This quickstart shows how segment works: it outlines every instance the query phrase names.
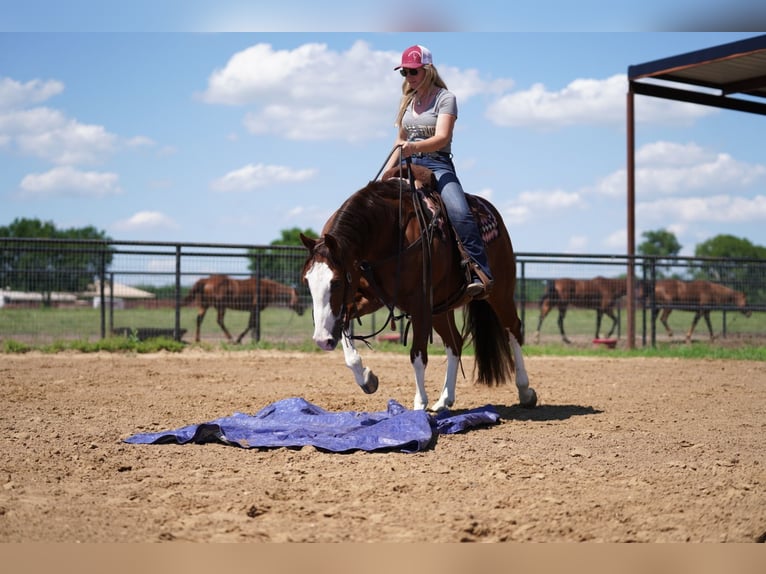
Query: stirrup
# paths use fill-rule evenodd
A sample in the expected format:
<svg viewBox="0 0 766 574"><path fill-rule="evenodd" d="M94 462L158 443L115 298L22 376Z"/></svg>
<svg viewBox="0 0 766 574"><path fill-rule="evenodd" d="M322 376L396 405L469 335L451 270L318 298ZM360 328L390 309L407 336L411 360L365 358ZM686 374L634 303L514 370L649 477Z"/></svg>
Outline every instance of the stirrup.
<svg viewBox="0 0 766 574"><path fill-rule="evenodd" d="M478 275L471 280L466 287L465 293L472 299L479 300L487 299L489 296L492 288L493 282L489 280L486 284Z"/></svg>
<svg viewBox="0 0 766 574"><path fill-rule="evenodd" d="M466 295L472 299L482 299L486 298L488 294L486 292L483 284L478 281L470 283L467 287L465 291Z"/></svg>

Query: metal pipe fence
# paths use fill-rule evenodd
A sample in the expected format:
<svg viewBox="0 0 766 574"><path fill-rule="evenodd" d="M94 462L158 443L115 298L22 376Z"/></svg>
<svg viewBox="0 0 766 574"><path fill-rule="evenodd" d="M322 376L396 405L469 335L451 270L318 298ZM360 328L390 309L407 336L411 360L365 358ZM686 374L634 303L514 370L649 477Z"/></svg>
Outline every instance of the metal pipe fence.
<svg viewBox="0 0 766 574"><path fill-rule="evenodd" d="M91 340L113 336L145 337L164 335L180 341L193 342L200 311L193 305L184 304L184 299L197 280L215 275L226 275L234 279L265 278L295 289L303 306L310 309L310 296L299 275L307 253L303 247L227 244L29 239L0 238L0 341L13 340L30 343L45 343L70 339ZM766 344L766 260L759 260L634 256L635 282L642 290L635 294L637 337L644 347L670 339L660 321L660 310L670 308L669 326L678 333L686 333L697 310L709 311L718 341ZM558 306L541 322L541 300L554 279L625 278L629 261L627 256L589 254L517 253L517 290L515 296L528 344L532 333L540 332L539 344L561 344ZM261 306L257 297L249 311L227 310L221 320L232 333L250 331L253 340L293 344L309 340L313 329L311 313L298 314L283 302ZM663 304L654 291L669 277L688 282L701 279L739 291L746 297L743 309L735 301L698 303L681 300ZM588 345L598 336L593 301L579 300L565 307L561 320L571 341ZM201 340L212 342L227 340L214 308L201 321ZM612 310L617 319L614 338L623 338L626 298L618 298ZM709 338L703 317L693 337L699 341ZM362 329L371 331L386 318L375 314ZM604 331L611 327L605 318ZM751 312L747 319L740 313Z"/></svg>

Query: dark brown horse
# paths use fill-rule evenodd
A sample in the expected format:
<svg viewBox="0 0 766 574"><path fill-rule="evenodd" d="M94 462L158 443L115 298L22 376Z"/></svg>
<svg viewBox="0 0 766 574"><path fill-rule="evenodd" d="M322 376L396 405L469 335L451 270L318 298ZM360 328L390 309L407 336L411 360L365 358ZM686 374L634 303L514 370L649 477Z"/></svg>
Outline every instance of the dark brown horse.
<svg viewBox="0 0 766 574"><path fill-rule="evenodd" d="M225 309L249 311L250 316L247 328L235 340L239 344L247 332L255 327L255 309L263 309L269 306L278 306L293 309L298 315L302 315L304 311L296 289L266 278L233 279L226 275L219 274L199 279L192 287L183 302L184 305L195 303L199 309L196 321L196 330L195 341L199 343L201 325L209 307L214 307L217 312L217 322L225 334L228 340L232 342L232 337L224 323Z"/></svg>
<svg viewBox="0 0 766 574"><path fill-rule="evenodd" d="M661 310L660 319L669 337L673 337L673 332L667 322L668 318L674 307L696 312L686 336L686 343L690 342L694 330L700 318L703 317L708 328L711 342L715 339L710 319L710 311L714 309L729 306L736 306L747 317L751 317L751 311L747 308L747 303L745 294L720 284L702 280L686 281L675 279L662 279L656 281L654 290L655 300L654 321Z"/></svg>
<svg viewBox="0 0 766 574"><path fill-rule="evenodd" d="M554 307L559 307L558 324L562 339L566 344L571 342L567 337L564 330L564 318L569 305L589 309L595 309L597 314L595 338L599 339L602 317L605 315L611 318L613 323L606 337L611 337L618 323L615 311L617 301L627 293L627 282L625 278L607 278L598 276L591 279L578 279L562 278L549 281L548 286L540 301L540 315L534 340L539 343L540 330L544 319Z"/></svg>
<svg viewBox="0 0 766 574"><path fill-rule="evenodd" d="M428 360L427 347L433 327L446 347L447 365L443 388L438 399L430 408L435 411L447 410L454 405L456 380L465 336L456 327L454 309L467 305L464 330L473 338L477 382L489 385L503 383L515 374L521 405L531 407L536 404L536 394L529 386L520 346L523 342L521 325L514 302L516 263L511 241L499 213L488 202L469 195L469 201L480 218L495 283L490 295L486 300L470 300L465 293L466 277L452 231L440 215L436 217L420 202L421 193L413 191L405 179L388 179L384 176L381 181L373 181L349 197L328 220L318 240L301 237L309 252L302 274L312 294L314 322L313 339L322 350L333 350L341 342L347 366L352 370L358 385L368 394L377 391L378 377L363 365L350 332L350 322L383 307L397 308L408 315L412 326L410 356L415 373L416 391L413 404L415 409L426 409L428 405L425 376ZM429 171L413 165L416 178L433 190L433 182Z"/></svg>

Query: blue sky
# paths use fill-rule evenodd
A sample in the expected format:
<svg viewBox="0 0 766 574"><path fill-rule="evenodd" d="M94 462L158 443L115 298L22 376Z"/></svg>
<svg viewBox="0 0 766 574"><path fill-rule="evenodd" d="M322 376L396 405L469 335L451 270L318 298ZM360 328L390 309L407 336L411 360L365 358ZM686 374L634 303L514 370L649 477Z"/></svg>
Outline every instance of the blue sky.
<svg viewBox="0 0 766 574"><path fill-rule="evenodd" d="M754 33L557 31L555 23L544 32L330 32L231 32L231 22L163 24L160 12L156 31L140 32L131 18L96 22L49 18L36 23L21 10L0 35L0 226L22 217L53 221L60 228L94 226L115 239L130 240L268 244L290 227L319 229L345 198L376 175L391 148L401 78L393 70L402 49L418 42L432 49L435 64L458 99L459 113L453 146L458 173L467 192L486 196L501 210L518 252L617 253L626 252L626 140L625 99L627 66L749 37ZM637 233L664 228L674 232L688 255L697 243L726 232L766 246L766 157L762 117L637 96Z"/></svg>

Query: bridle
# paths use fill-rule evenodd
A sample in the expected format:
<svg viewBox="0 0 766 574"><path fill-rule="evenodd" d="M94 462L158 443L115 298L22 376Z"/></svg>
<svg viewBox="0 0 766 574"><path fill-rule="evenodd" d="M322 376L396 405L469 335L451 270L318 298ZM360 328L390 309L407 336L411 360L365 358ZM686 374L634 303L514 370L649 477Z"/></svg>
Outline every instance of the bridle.
<svg viewBox="0 0 766 574"><path fill-rule="evenodd" d="M371 346L368 340L380 334L389 324L393 326L397 320L408 319L402 343L406 346L410 323L408 313L395 314L396 299L401 283L401 270L403 255L420 244L423 254L423 265L422 284L423 292L427 297L429 309L433 308L433 291L431 281L431 249L434 217L430 225L427 220L421 203L418 199L410 157L402 158L402 144L392 149L373 180L377 181L393 155L398 152L399 156L398 165L405 161L407 169L409 188L412 193L413 207L420 230L419 238L404 247L405 232L403 195L405 187L404 181L399 180L399 214L398 218L399 246L396 254L386 259L374 262L364 261L360 262L360 272L372 290L375 297L385 305L389 312L386 319L378 330L367 335L352 335L349 331L350 321L345 320L348 313L348 308L353 306L353 301L341 310L341 317L344 335L350 339L363 341L369 348ZM396 258L396 276L394 286L393 300L389 302L375 280L373 271L376 266L389 262L392 258ZM344 288L350 290L351 274L346 272L347 282ZM357 313L357 320L361 326L361 319ZM428 331L432 332L429 324Z"/></svg>

